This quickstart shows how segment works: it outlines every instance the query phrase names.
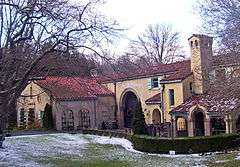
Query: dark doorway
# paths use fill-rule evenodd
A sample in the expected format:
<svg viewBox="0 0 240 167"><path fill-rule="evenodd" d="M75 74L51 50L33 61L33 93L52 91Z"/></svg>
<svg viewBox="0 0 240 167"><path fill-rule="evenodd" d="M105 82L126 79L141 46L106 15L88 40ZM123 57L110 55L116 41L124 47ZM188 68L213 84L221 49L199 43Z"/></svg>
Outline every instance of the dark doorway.
<svg viewBox="0 0 240 167"><path fill-rule="evenodd" d="M131 128L132 126L132 122L134 113L136 109L138 103L138 99L136 95L132 92L131 91L126 93L125 94L123 98L123 103L124 119L124 127L127 128Z"/></svg>
<svg viewBox="0 0 240 167"><path fill-rule="evenodd" d="M194 118L194 126L195 124L194 128L194 132L195 136L204 136L204 115L201 111L197 110L198 111L195 111L193 116Z"/></svg>

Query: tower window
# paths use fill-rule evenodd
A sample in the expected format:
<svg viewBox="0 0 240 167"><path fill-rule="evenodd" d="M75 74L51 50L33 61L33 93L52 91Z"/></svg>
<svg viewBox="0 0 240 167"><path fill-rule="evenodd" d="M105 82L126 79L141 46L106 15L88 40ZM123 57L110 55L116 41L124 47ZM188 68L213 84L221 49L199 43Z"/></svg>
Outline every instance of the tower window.
<svg viewBox="0 0 240 167"><path fill-rule="evenodd" d="M191 46L192 48L193 46L193 42L192 40L190 44Z"/></svg>
<svg viewBox="0 0 240 167"><path fill-rule="evenodd" d="M199 45L197 40L195 40L195 47L198 47Z"/></svg>

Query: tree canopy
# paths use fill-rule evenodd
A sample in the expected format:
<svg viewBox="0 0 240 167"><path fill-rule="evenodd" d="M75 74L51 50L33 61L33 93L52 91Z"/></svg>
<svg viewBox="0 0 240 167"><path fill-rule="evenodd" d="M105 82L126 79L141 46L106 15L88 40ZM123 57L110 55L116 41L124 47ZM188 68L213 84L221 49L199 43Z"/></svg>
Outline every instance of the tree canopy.
<svg viewBox="0 0 240 167"><path fill-rule="evenodd" d="M240 52L240 29L239 31L240 24L240 1L238 0L202 0L200 1L199 2L199 10L202 17L204 21L204 27L206 31L207 32L218 39L221 53L222 51L227 52Z"/></svg>

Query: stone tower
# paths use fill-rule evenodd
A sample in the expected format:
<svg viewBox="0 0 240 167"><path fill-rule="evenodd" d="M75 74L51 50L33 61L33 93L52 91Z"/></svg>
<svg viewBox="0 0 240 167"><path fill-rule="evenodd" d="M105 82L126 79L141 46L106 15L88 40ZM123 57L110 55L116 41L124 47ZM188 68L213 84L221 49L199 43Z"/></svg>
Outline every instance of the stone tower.
<svg viewBox="0 0 240 167"><path fill-rule="evenodd" d="M194 34L188 39L191 51L191 71L193 72L194 82L193 84L194 88L194 93L197 94L202 94L206 92L207 91L208 83L209 73L211 66L213 52L212 54L212 48L213 38L205 35L195 34Z"/></svg>

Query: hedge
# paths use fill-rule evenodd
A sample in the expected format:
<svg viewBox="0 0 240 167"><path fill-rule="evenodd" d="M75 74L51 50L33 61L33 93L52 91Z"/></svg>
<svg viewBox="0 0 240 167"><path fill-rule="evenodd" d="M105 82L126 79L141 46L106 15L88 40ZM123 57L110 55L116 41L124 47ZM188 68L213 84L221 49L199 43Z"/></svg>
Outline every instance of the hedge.
<svg viewBox="0 0 240 167"><path fill-rule="evenodd" d="M240 135L238 134L232 134L228 135L224 134L226 135L220 135L205 137L197 137L179 138L171 139L165 138L161 138L145 136L135 135L131 137L131 140L135 149L140 151L152 153L169 153L170 149L176 151L176 153L184 154L193 153L201 153L208 152L221 151L234 148L239 147L240 141Z"/></svg>
<svg viewBox="0 0 240 167"><path fill-rule="evenodd" d="M97 135L104 136L110 136L114 137L125 138L129 140L131 140L131 138L132 136L126 133L114 131L104 130L99 130L89 129L86 129L82 130L82 133L85 134Z"/></svg>

